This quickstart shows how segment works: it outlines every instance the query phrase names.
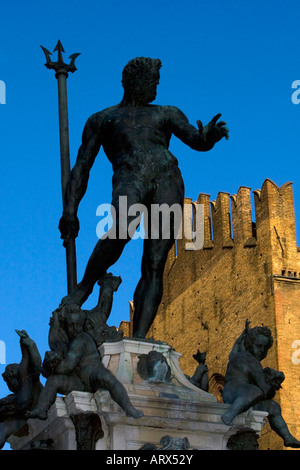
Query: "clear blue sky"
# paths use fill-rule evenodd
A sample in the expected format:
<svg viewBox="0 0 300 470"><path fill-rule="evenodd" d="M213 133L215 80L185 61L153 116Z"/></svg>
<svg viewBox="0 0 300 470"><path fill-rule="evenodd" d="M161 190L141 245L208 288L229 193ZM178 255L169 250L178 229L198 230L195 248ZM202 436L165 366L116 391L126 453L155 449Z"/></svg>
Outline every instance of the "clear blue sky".
<svg viewBox="0 0 300 470"><path fill-rule="evenodd" d="M57 101L57 83L53 72L46 69L41 44L52 51L60 38L66 51L65 60L73 53L82 52L77 61L78 71L68 77L68 89L71 161L74 165L84 123L91 114L120 101L122 97L121 72L126 62L137 56L159 57L163 64L156 103L178 106L195 126L198 118L206 123L220 111L230 130L230 141L223 140L209 153L198 153L186 147L174 137L171 142L171 150L177 156L186 186L186 196L196 199L200 192L209 193L214 200L220 190L235 194L241 185L259 190L265 178L271 178L278 186L293 180L298 236L300 231L300 182L299 167L300 107L291 102L292 82L300 79L300 62L299 1L294 1L222 0L146 0L93 0L18 1L1 3L1 22L0 79L6 83L6 105L0 105L1 199L1 246L1 320L0 339L6 343L6 363L20 362L19 339L14 329L25 329L36 342L43 356L48 347L48 323L52 312L66 293L65 254L57 227L61 212L60 164ZM96 242L97 205L110 202L112 169L101 149L91 173L88 190L79 210L81 229L77 242L78 276L80 280L89 256ZM129 320L129 304L140 274L141 241L131 241L120 260L112 269L113 274L122 276L123 282L116 296L109 324L118 326L121 320ZM84 307L90 308L96 304L98 294L97 289ZM7 389L1 377L0 396L7 394ZM1 374L6 365L0 365Z"/></svg>

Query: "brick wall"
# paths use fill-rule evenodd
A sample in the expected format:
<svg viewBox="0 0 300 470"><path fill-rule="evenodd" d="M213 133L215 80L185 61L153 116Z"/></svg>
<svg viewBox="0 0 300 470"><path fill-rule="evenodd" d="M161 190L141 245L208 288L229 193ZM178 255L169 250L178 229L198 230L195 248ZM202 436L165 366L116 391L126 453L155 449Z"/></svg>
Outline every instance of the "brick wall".
<svg viewBox="0 0 300 470"><path fill-rule="evenodd" d="M247 187L241 187L235 196L221 191L213 202L208 194L201 194L193 204L195 214L186 215L185 225L191 227L185 234L192 232L197 204L201 204L204 211L204 244L202 249L194 251L186 249L187 239L178 240L169 254L164 276L164 295L156 318L148 334L158 340L166 341L182 354L181 367L185 374L193 374L197 364L192 355L198 350L207 352L206 360L210 377L210 391L220 399L222 377L225 373L229 353L235 341L244 328L245 320L249 318L252 327L264 324L270 328L274 337L274 344L263 364L283 371L286 377L282 391L276 395L276 401L281 404L283 415L293 434L300 439L300 365L292 362L293 342L300 339L300 254L297 248L292 184L288 183L279 188L271 180L266 179L261 189L254 191L254 211L251 202L251 190ZM282 449L282 441L265 426L261 440L261 448ZM186 198L185 203L190 204L191 200Z"/></svg>

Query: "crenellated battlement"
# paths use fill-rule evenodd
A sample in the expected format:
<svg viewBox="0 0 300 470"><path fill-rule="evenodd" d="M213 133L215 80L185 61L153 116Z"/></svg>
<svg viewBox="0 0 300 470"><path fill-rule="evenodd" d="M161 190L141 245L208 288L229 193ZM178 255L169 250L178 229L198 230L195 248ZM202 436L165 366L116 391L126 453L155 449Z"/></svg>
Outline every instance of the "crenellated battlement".
<svg viewBox="0 0 300 470"><path fill-rule="evenodd" d="M256 225L252 218L251 195L251 191L249 187L240 187L237 194L231 196L232 223L233 231L233 235L236 243L244 243L244 246L248 247L255 246L256 242Z"/></svg>
<svg viewBox="0 0 300 470"><path fill-rule="evenodd" d="M169 344L182 353L181 366L186 374L194 373L192 357L198 349L207 353L206 360L209 369L210 387L214 394L215 377L224 377L229 354L235 341L244 329L246 319L250 320L252 325L268 325L274 336L274 344L268 355L268 366L285 372L284 393L280 392L280 404L286 420L295 435L300 436L299 407L300 400L299 364L292 362L293 346L300 336L299 312L300 308L300 253L297 249L293 192L293 185L289 182L280 187L267 178L260 189L252 191L248 186L241 186L234 195L221 191L213 201L209 194L200 193L196 202L187 197L184 203L194 210L184 211L185 239L177 240L169 254L164 274L164 293L158 312L148 335ZM197 250L187 250L186 245L197 228L196 205L202 203L203 215L202 219L203 247ZM273 433L265 433L264 448L280 448L281 443L277 443Z"/></svg>
<svg viewBox="0 0 300 470"><path fill-rule="evenodd" d="M183 215L183 224L185 228L182 239L178 239L169 254L166 271L170 270L176 261L184 255L189 263L191 254L187 248L187 242L191 242L193 230L197 234L195 211L198 204L202 205L203 215L201 219L203 234L203 248L192 252L199 260L204 257L213 257L216 252L237 248L251 249L259 245L267 244L275 260L281 259L286 260L291 259L293 263L300 257L297 250L293 191L292 182L287 182L279 188L271 179L266 179L260 190L254 190L251 194L251 188L244 186L239 188L236 194L231 195L227 192L219 192L215 200L210 200L210 194L200 193L197 200L193 202L191 198L185 198L185 204L194 208L193 212L184 210ZM203 253L210 250L210 255ZM253 203L251 199L253 193Z"/></svg>

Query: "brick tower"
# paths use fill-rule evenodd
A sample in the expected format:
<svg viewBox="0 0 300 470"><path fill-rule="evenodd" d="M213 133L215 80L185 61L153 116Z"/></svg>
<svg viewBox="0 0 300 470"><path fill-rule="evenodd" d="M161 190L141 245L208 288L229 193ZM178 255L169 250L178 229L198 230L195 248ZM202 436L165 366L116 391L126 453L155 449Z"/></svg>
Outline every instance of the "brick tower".
<svg viewBox="0 0 300 470"><path fill-rule="evenodd" d="M210 195L200 194L194 205L201 204L204 211L204 244L202 249L194 251L186 250L186 239L178 240L169 254L164 275L164 295L157 315L148 336L166 342L182 353L181 367L185 374L192 375L197 365L192 356L199 349L206 352L206 362L209 368L210 390L222 401L222 385L229 354L235 341L243 330L246 318L250 320L252 327L264 324L271 329L275 341L263 364L284 372L286 377L281 391L274 398L281 406L283 415L293 435L300 439L300 349L300 255L296 241L295 220L292 182L279 187L267 178L260 189L253 192L255 210L252 211L250 187L240 187L236 195L220 192L215 201L210 201ZM282 440L266 425L260 440L260 449L283 449ZM194 230L192 213L185 223ZM192 203L187 198L184 203Z"/></svg>

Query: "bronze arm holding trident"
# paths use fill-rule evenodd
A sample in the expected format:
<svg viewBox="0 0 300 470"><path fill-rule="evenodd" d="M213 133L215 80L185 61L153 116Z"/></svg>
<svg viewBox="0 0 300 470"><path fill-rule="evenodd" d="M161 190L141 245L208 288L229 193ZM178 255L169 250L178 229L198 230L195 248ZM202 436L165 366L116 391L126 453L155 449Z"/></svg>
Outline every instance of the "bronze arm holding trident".
<svg viewBox="0 0 300 470"><path fill-rule="evenodd" d="M55 70L58 84L59 119L60 139L61 171L61 179L63 206L64 209L65 194L66 188L70 173L70 162L69 139L68 114L67 91L67 87L66 80L68 76L68 72L74 73L76 71L75 60L81 53L75 53L70 56L71 62L67 64L63 62L62 52L65 52L60 40L59 40L53 52L58 51L58 60L55 62L51 61L51 52L42 46L41 45L46 57L46 62L45 66L49 69ZM67 241L65 240L63 244L66 249L67 279L68 293L71 293L77 284L76 249L75 240L74 238Z"/></svg>

